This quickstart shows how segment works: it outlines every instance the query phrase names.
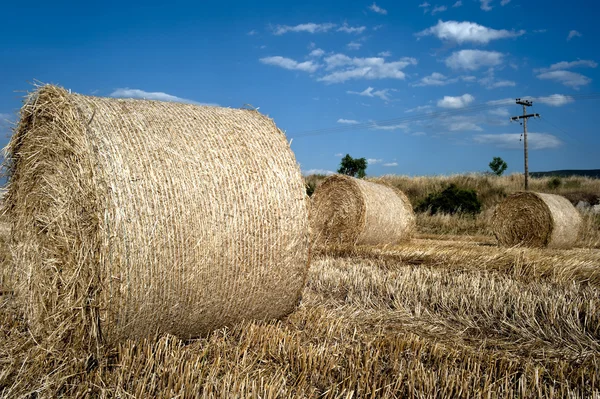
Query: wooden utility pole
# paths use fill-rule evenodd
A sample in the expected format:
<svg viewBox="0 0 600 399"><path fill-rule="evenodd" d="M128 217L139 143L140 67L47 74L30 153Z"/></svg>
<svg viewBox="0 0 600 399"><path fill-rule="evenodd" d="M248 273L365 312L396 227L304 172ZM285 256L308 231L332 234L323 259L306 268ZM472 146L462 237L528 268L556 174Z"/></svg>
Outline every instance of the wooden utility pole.
<svg viewBox="0 0 600 399"><path fill-rule="evenodd" d="M523 119L523 126L524 130L523 134L524 146L524 164L525 186L526 192L529 188L528 182L529 178L528 161L528 155L527 132L527 122L528 118L533 117L540 117L540 115L536 113L534 114L527 114L526 112L528 107L532 106L532 102L527 100L522 100L519 98L516 99L516 104L523 106L523 115L519 116L511 117L511 121L518 121L519 119Z"/></svg>

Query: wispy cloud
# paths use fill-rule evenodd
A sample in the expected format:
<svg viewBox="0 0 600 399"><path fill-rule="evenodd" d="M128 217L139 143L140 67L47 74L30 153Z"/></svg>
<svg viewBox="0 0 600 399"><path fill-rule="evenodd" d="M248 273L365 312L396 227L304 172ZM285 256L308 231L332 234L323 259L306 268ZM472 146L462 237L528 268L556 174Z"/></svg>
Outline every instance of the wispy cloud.
<svg viewBox="0 0 600 399"><path fill-rule="evenodd" d="M339 119L338 118L337 123L343 124L347 124L350 125L359 124L359 122L355 120L347 119Z"/></svg>
<svg viewBox="0 0 600 399"><path fill-rule="evenodd" d="M349 43L345 46L350 50L357 50L361 48L363 44L356 42L353 41Z"/></svg>
<svg viewBox="0 0 600 399"><path fill-rule="evenodd" d="M480 0L481 5L480 6L481 9L485 11L490 11L494 8L489 4L493 1L491 0Z"/></svg>
<svg viewBox="0 0 600 399"><path fill-rule="evenodd" d="M554 81L575 89L579 89L580 86L584 86L589 84L592 80L586 76L581 74L569 71L560 70L553 71L547 72L537 75L537 79L548 80L552 80Z"/></svg>
<svg viewBox="0 0 600 399"><path fill-rule="evenodd" d="M329 83L339 83L354 79L383 79L387 78L398 79L405 79L405 74L402 70L408 66L417 64L416 59L406 57L394 62L387 62L384 58L380 57L361 58L355 57L353 58L343 54L335 54L325 58L326 70L331 72L317 80Z"/></svg>
<svg viewBox="0 0 600 399"><path fill-rule="evenodd" d="M459 7L463 5L461 0L459 0L455 2L452 7L457 8L455 7Z"/></svg>
<svg viewBox="0 0 600 399"><path fill-rule="evenodd" d="M320 24L314 23L305 23L294 26L284 25L277 25L272 32L276 35L282 35L289 32L305 32L313 34L327 32L332 29L336 27L336 24L330 23L324 23Z"/></svg>
<svg viewBox="0 0 600 399"><path fill-rule="evenodd" d="M381 163L384 161L381 159L375 159L370 158L366 160L369 165L378 164L376 163Z"/></svg>
<svg viewBox="0 0 600 399"><path fill-rule="evenodd" d="M501 0L501 6L505 6L511 2L511 0Z"/></svg>
<svg viewBox="0 0 600 399"><path fill-rule="evenodd" d="M433 108L432 107L431 105L422 105L424 106L419 106L409 109L404 112L408 113L417 112L429 111Z"/></svg>
<svg viewBox="0 0 600 399"><path fill-rule="evenodd" d="M336 30L342 32L343 32L351 34L359 34L363 33L366 28L365 26L354 27L350 27L347 23L344 23L341 27Z"/></svg>
<svg viewBox="0 0 600 399"><path fill-rule="evenodd" d="M286 69L291 70L295 70L312 73L316 71L319 67L319 65L312 61L298 62L292 59L280 56L273 56L269 57L260 58L260 62L264 64L276 66Z"/></svg>
<svg viewBox="0 0 600 399"><path fill-rule="evenodd" d="M488 89L492 89L504 87L513 87L517 85L514 81L506 80L496 80L493 68L490 68L487 72L485 77L479 79L479 83Z"/></svg>
<svg viewBox="0 0 600 399"><path fill-rule="evenodd" d="M474 101L475 98L470 94L467 93L461 96L455 96L457 97L450 96L446 96L442 99L438 100L437 106L443 108L456 109L463 108L467 106Z"/></svg>
<svg viewBox="0 0 600 399"><path fill-rule="evenodd" d="M316 58L323 56L325 53L325 51L319 48L317 48L313 50L309 53L309 56L314 57L318 57Z"/></svg>
<svg viewBox="0 0 600 399"><path fill-rule="evenodd" d="M458 78L449 79L444 75L435 71L431 75L423 77L418 83L411 85L416 87L431 86L442 86L457 82Z"/></svg>
<svg viewBox="0 0 600 399"><path fill-rule="evenodd" d="M417 37L434 36L443 41L453 42L459 44L469 43L478 44L487 44L493 40L518 37L526 33L524 30L517 31L499 30L483 26L473 22L463 21L465 22L451 21L445 21L439 20L437 25L431 27L416 34Z"/></svg>
<svg viewBox="0 0 600 399"><path fill-rule="evenodd" d="M302 171L302 174L306 176L309 175L315 175L313 174L320 175L331 175L335 174L335 172L330 170L322 169L310 169L308 170Z"/></svg>
<svg viewBox="0 0 600 399"><path fill-rule="evenodd" d="M254 30L249 30L251 31L247 32L247 35L252 36L257 35L258 33L257 31L253 29Z"/></svg>
<svg viewBox="0 0 600 399"><path fill-rule="evenodd" d="M405 130L409 128L410 127L406 124L401 124L385 125L381 125L374 123L372 127L371 126L372 129L381 130L391 131L396 130Z"/></svg>
<svg viewBox="0 0 600 399"><path fill-rule="evenodd" d="M419 8L423 8L425 14L426 13L428 12L431 5L431 4L426 1L418 5Z"/></svg>
<svg viewBox="0 0 600 399"><path fill-rule="evenodd" d="M388 167L393 167L398 166L398 163L396 162L391 162L389 163L383 163L383 165L381 166Z"/></svg>
<svg viewBox="0 0 600 399"><path fill-rule="evenodd" d="M437 6L435 7L434 7L431 13L431 15L434 15L438 13L443 12L447 10L447 6Z"/></svg>
<svg viewBox="0 0 600 399"><path fill-rule="evenodd" d="M384 9L376 5L375 1L369 8L371 10L376 13L383 15L385 15L388 13L387 10Z"/></svg>
<svg viewBox="0 0 600 399"><path fill-rule="evenodd" d="M461 69L474 71L482 67L493 67L502 64L503 60L503 54L495 51L471 50L461 50L451 54L445 61L447 66L452 69Z"/></svg>
<svg viewBox="0 0 600 399"><path fill-rule="evenodd" d="M574 102L576 100L572 97L567 95L559 94L552 94L554 95L534 97L530 96L521 97L521 99L531 101L535 103L539 103L555 107L563 106ZM489 101L485 104L494 105L515 105L515 98L507 98L505 99L495 100Z"/></svg>
<svg viewBox="0 0 600 399"><path fill-rule="evenodd" d="M502 134L484 134L476 135L472 138L476 143L491 145L501 148L510 149L518 149L522 148L521 135L518 133L506 133ZM556 137L550 134L544 133L528 133L528 145L531 150L536 150L556 148L561 146L562 142Z"/></svg>
<svg viewBox="0 0 600 399"><path fill-rule="evenodd" d="M354 94L362 96L373 97L377 97L385 101L389 101L390 100L389 95L389 91L390 93L391 89L387 89L376 90L372 87L368 87L368 88L361 92L351 91L347 91L348 94Z"/></svg>
<svg viewBox="0 0 600 399"><path fill-rule="evenodd" d="M169 94L162 92L149 92L142 90L138 89L122 88L117 88L108 96L118 98L126 98L141 99L183 103L191 104L202 105L216 106L218 104L208 103L204 103L192 100L179 97Z"/></svg>
<svg viewBox="0 0 600 399"><path fill-rule="evenodd" d="M568 41L576 37L582 37L582 34L576 30L571 30L568 35L567 40Z"/></svg>
<svg viewBox="0 0 600 399"><path fill-rule="evenodd" d="M572 61L570 62L564 61L553 64L548 68L543 68L534 70L534 72L544 72L558 70L562 70L574 68L579 67L584 67L595 68L599 65L595 61L591 60L578 60L576 61Z"/></svg>
<svg viewBox="0 0 600 399"><path fill-rule="evenodd" d="M384 51L379 53L378 52L378 56L383 57L389 57L393 54L389 51Z"/></svg>

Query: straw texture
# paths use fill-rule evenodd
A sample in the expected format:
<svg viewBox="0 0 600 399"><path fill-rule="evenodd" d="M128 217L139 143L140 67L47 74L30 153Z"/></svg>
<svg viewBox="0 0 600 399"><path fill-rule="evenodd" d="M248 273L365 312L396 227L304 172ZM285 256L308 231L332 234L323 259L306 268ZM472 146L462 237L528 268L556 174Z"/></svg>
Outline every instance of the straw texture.
<svg viewBox="0 0 600 399"><path fill-rule="evenodd" d="M311 226L313 230L315 244L320 245L326 244L343 245L365 244L370 245L395 243L410 238L411 234L415 227L415 216L409 200L402 192L392 187L342 175L333 175L324 180L322 184L315 190L311 200Z"/></svg>
<svg viewBox="0 0 600 399"><path fill-rule="evenodd" d="M498 205L492 218L492 229L500 245L509 246L520 245L532 247L570 248L576 242L580 226L582 222L580 215L574 206L565 198L558 195L529 192L519 192L510 196Z"/></svg>
<svg viewBox="0 0 600 399"><path fill-rule="evenodd" d="M54 86L43 86L30 96L21 111L21 121L6 150L11 168L5 207L12 224L11 248L19 278L18 294L27 307L27 315L34 332L55 341L99 347L126 339L168 332L186 339L247 319L280 318L295 309L305 280L308 264L308 215L302 176L286 138L270 119L254 111L151 101L99 98L73 94Z"/></svg>

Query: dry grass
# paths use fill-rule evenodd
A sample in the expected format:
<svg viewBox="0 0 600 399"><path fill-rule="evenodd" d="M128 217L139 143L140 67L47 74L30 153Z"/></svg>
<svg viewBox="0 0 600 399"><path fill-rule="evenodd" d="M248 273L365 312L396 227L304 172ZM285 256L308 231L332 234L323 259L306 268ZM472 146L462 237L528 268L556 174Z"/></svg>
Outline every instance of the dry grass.
<svg viewBox="0 0 600 399"><path fill-rule="evenodd" d="M595 250L545 250L496 248L476 241L445 241L417 240L390 248L359 247L354 253L318 254L310 271L300 308L283 322L247 322L230 329L220 329L207 337L185 343L169 335L141 342L127 341L99 362L93 358L71 358L43 350L32 338L9 297L3 300L0 316L3 328L0 337L0 391L4 397L24 397L35 391L39 397L69 396L126 397L316 397L337 398L364 397L442 397L600 397L600 252Z"/></svg>
<svg viewBox="0 0 600 399"><path fill-rule="evenodd" d="M34 341L11 295L0 296L0 397L73 397L242 398L246 397L369 398L600 398L600 251L597 230L600 222L596 216L583 214L584 229L577 249L499 248L488 229L489 209L476 218L417 215L421 238L394 246L359 246L352 250L331 248L314 254L300 307L286 319L278 322L244 322L228 329L220 329L201 339L185 342L168 335L142 341L126 341L100 358L89 356L74 357Z"/></svg>

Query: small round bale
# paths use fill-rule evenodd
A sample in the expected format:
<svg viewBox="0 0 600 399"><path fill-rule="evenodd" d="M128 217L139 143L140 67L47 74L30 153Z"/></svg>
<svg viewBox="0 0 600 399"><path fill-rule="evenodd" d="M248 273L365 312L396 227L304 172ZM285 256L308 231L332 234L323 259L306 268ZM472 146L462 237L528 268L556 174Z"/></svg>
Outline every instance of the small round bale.
<svg viewBox="0 0 600 399"><path fill-rule="evenodd" d="M332 175L324 180L317 188L312 196L310 218L315 243L319 245L333 244L338 245L362 245L393 244L410 238L415 226L415 216L409 200L400 190L389 186L343 175Z"/></svg>
<svg viewBox="0 0 600 399"><path fill-rule="evenodd" d="M492 218L492 229L500 245L507 246L521 245L531 247L569 248L573 246L576 241L582 220L578 211L567 199L559 195L530 192L518 192L508 197L497 206Z"/></svg>
<svg viewBox="0 0 600 399"><path fill-rule="evenodd" d="M11 224L11 248L19 277L18 296L23 299L32 330L46 339L90 347L111 346L124 339L167 333L186 339L247 319L276 319L291 313L297 304L307 275L309 252L308 208L301 172L284 134L276 127L272 120L253 110L214 107L155 101L103 98L74 94L47 84L30 95L22 108L20 122L8 146L10 176L4 205Z"/></svg>

